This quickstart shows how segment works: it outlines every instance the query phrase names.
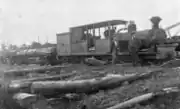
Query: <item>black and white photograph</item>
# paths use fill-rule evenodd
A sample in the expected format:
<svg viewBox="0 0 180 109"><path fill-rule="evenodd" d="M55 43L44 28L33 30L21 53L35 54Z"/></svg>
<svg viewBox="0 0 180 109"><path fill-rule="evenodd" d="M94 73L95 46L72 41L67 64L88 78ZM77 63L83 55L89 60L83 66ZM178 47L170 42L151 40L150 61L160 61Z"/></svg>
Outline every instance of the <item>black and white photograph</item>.
<svg viewBox="0 0 180 109"><path fill-rule="evenodd" d="M0 0L0 109L180 109L180 0Z"/></svg>

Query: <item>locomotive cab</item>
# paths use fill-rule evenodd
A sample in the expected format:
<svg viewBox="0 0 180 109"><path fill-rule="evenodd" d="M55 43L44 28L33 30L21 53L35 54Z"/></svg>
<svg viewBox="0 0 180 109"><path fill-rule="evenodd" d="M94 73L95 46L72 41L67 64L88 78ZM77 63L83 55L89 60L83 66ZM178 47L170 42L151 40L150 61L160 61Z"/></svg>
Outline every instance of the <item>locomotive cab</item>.
<svg viewBox="0 0 180 109"><path fill-rule="evenodd" d="M84 57L91 56L101 56L110 55L111 57L110 50L111 52L112 39L113 35L116 31L116 29L119 25L122 26L126 25L127 21L121 20L109 20L111 21L107 21L89 24L70 28L69 32L57 34L57 50L58 56L62 57L63 56L86 56Z"/></svg>

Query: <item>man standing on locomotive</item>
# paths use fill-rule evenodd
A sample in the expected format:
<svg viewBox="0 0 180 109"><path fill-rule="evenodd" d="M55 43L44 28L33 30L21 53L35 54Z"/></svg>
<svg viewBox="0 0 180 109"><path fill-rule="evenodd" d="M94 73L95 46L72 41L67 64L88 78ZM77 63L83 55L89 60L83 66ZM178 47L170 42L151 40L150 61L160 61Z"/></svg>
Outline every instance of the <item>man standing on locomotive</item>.
<svg viewBox="0 0 180 109"><path fill-rule="evenodd" d="M112 29L110 29L110 31L108 31L108 35L110 35L109 39L110 38L110 41L111 41L110 53L112 53L112 64L115 64L116 61L117 49L114 41L114 35L116 33L116 27L112 27ZM110 32L110 33L109 33Z"/></svg>
<svg viewBox="0 0 180 109"><path fill-rule="evenodd" d="M126 28L121 29L118 31L124 30L128 30L128 35L129 33L132 38L129 42L129 45L132 45L127 47L129 47L129 49L130 53L133 59L133 61L134 65L136 61L137 62L136 60L138 60L138 56L135 54L137 54L136 51L138 51L134 49L138 47L135 47L135 45L138 45L133 43L137 43L136 39L134 37L137 30L136 25L134 21L129 21L128 27ZM114 52L110 51L112 52L112 63L114 64L116 61L116 57L117 53L116 53L118 45L119 44L114 42L117 42L115 40L117 39L114 39L113 43L114 41L113 45L114 44L117 46L111 48L111 50L114 48L115 49L116 49L116 50L113 50L114 51L116 52Z"/></svg>
<svg viewBox="0 0 180 109"><path fill-rule="evenodd" d="M136 37L135 39L135 34L137 30L136 25L134 22L135 21L130 21L129 25L128 26L128 32L131 36L131 40L129 42L128 46L129 52L132 58L133 67L134 66L136 66L139 60L138 53L138 49L141 43L140 44L140 39L139 41Z"/></svg>
<svg viewBox="0 0 180 109"><path fill-rule="evenodd" d="M167 36L165 31L161 28L159 28L159 24L162 19L160 17L156 16L154 18L153 16L150 20L152 24L152 28L149 32L149 36L151 40L151 45L154 45L156 49L156 45L159 44L164 43L166 40Z"/></svg>
<svg viewBox="0 0 180 109"><path fill-rule="evenodd" d="M137 28L135 22L134 21L130 21L128 27L129 28L127 28L129 33L133 33L136 32Z"/></svg>

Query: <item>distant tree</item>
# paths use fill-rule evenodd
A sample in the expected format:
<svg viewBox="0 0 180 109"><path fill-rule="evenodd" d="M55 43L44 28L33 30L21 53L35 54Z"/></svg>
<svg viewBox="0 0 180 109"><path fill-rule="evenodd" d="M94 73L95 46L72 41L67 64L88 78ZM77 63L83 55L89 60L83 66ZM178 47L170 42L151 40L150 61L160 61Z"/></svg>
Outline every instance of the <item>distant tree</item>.
<svg viewBox="0 0 180 109"><path fill-rule="evenodd" d="M20 47L20 49L28 49L30 47L28 45L24 44L23 43Z"/></svg>
<svg viewBox="0 0 180 109"><path fill-rule="evenodd" d="M31 48L41 48L43 46L39 43L34 41L33 43L32 41Z"/></svg>
<svg viewBox="0 0 180 109"><path fill-rule="evenodd" d="M16 45L10 44L8 47L9 50L17 50L18 48Z"/></svg>
<svg viewBox="0 0 180 109"><path fill-rule="evenodd" d="M48 43L46 43L41 46L45 48L48 47L54 47L55 45L56 44L52 44L47 42Z"/></svg>
<svg viewBox="0 0 180 109"><path fill-rule="evenodd" d="M7 50L7 45L4 43L1 44L1 48L4 52L4 50Z"/></svg>

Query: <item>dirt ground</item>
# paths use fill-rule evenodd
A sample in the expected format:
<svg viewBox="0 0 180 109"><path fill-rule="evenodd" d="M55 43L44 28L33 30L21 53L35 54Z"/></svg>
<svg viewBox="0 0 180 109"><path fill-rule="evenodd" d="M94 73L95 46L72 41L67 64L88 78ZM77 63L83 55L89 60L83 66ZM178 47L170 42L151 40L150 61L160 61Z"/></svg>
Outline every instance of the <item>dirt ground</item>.
<svg viewBox="0 0 180 109"><path fill-rule="evenodd" d="M98 93L91 95L88 96L90 101L91 109L105 109L112 106L132 98L140 95L159 90L166 87L173 86L180 86L180 69L176 68L177 69L168 68L167 69L163 69L163 71L158 73L147 79L141 80L136 81L130 84L128 83L124 83L123 86L118 87L118 88L106 91L99 91ZM68 78L71 79L83 79L92 78L97 76L101 74L119 74L123 75L125 74L142 73L154 70L158 68L154 66L142 67L133 67L130 65L110 65L95 67L85 65L81 64L77 64L73 65L69 66L71 67L61 69L59 72L47 72L46 75L52 75L66 73L76 72L78 74L74 77ZM179 109L180 107L180 94L176 93L177 94L172 94L154 99L144 104L139 104L132 107L131 109ZM75 101L71 102L67 102L61 101L60 103L53 105L54 109L59 109L57 108L61 107L61 109L69 109L80 108L82 104L82 101L75 102ZM3 72L3 70L10 69L15 69L28 68L32 67L32 68L37 67L39 67L35 65L27 66L10 66L0 65L0 71ZM39 76L39 74L33 73L31 77L35 76L35 77ZM5 80L10 80L9 78L5 78ZM3 74L1 73L1 78ZM19 77L22 78L24 77Z"/></svg>

